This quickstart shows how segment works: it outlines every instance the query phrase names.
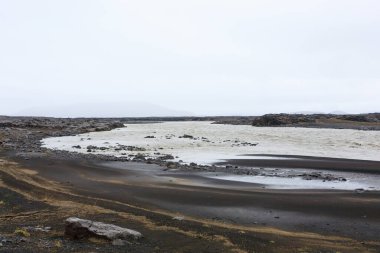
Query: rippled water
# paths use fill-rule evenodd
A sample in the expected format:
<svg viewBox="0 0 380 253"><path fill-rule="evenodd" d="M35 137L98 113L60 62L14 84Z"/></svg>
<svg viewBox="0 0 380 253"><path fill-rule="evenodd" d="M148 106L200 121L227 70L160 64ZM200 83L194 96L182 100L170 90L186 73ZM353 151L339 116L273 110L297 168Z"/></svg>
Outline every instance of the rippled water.
<svg viewBox="0 0 380 253"><path fill-rule="evenodd" d="M372 160L380 161L380 131L367 131L332 129L290 128L282 128L223 125L211 124L211 122L166 122L164 123L140 124L129 124L124 128L116 129L112 131L83 134L75 136L47 138L42 141L43 145L49 148L86 153L88 144L100 147L109 147L111 149L95 152L120 156L126 156L130 154L143 153L153 157L157 153L175 155L177 161L192 162L206 164L225 159L237 158L243 154L260 154L299 155ZM124 145L142 147L147 151L118 151L113 148L120 144ZM185 135L192 135L196 139L178 138ZM72 148L76 145L80 145L82 149ZM147 136L153 136L156 138L144 138Z"/></svg>
<svg viewBox="0 0 380 253"><path fill-rule="evenodd" d="M249 126L217 125L210 122L166 122L164 123L138 124L128 124L127 127L105 132L96 132L72 136L47 138L42 141L43 146L54 149L86 153L89 145L100 147L105 150L92 149L92 153L105 154L119 156L127 156L142 153L151 157L156 157L165 154L172 154L176 161L182 161L186 163L195 162L201 164L208 164L227 159L248 158L243 154L259 155L263 154L280 155L298 155L372 160L380 161L380 132L370 131L298 128L274 128L268 127L260 128ZM264 184L267 188L282 189L330 189L353 190L357 188L362 188L366 190L380 190L380 176L356 173L328 172L338 176L342 176L348 180L344 182L340 181L304 180L300 177L279 176L282 174L302 173L299 169L293 171L284 168L277 176L269 175L247 176L226 174L228 175L208 176L220 179ZM120 145L133 146L145 151L130 151L120 150ZM273 157L261 156L250 156L250 158L273 159ZM193 138L182 138L189 134ZM148 136L155 138L146 138Z"/></svg>

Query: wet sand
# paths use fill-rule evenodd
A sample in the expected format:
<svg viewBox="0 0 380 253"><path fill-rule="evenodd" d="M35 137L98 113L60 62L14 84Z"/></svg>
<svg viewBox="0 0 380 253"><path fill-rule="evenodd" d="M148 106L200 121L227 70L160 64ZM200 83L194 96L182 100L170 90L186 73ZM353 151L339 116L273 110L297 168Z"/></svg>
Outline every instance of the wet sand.
<svg viewBox="0 0 380 253"><path fill-rule="evenodd" d="M312 233L320 236L349 238L362 245L374 240L376 246L364 246L379 250L380 218L380 192L366 192L359 194L352 191L322 190L274 190L262 188L262 185L211 179L195 172L180 172L167 170L157 165L129 162L108 162L84 159L72 159L55 157L41 157L25 160L8 153L6 156L15 160L24 168L34 171L42 178L58 183L77 195L100 200L95 204L118 211L126 211L114 202L139 207L135 210L128 207L128 212L142 215L142 209L153 217L157 212L188 217L192 220L201 221L203 225L217 223L250 231L260 238L276 238L284 243L274 246L269 244L264 252L286 252L284 251L271 251L277 247L283 247L294 240L298 240L304 234ZM353 161L341 159L308 158L295 160L247 160L229 161L228 163L253 166L296 166L326 169L326 166L339 169L355 170L371 165L366 173L379 173L377 167L380 163L364 161ZM239 242L241 235L231 231L230 240L237 241L237 246L248 251L254 248L254 243ZM294 239L283 239L281 233L293 233ZM180 226L188 226L184 220ZM368 252L361 249L355 252ZM351 252L347 249L340 252ZM314 248L326 247L322 245Z"/></svg>

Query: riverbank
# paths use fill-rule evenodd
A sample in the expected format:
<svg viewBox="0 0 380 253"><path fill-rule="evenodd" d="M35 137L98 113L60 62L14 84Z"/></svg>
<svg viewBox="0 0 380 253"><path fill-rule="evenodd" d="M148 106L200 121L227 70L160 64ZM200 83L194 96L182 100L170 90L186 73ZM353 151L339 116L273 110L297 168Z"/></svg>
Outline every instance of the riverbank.
<svg viewBox="0 0 380 253"><path fill-rule="evenodd" d="M377 237L379 233L379 195L375 191L358 194L353 192L325 191L276 191L257 188L241 183L231 183L199 177L193 173L174 174L156 165L145 165L140 163L108 162L80 159L67 159L49 155L43 158L34 158L29 160L15 159L8 152L7 157L17 163L7 163L1 167L2 186L25 199L18 203L25 209L1 217L7 225L2 227L2 236L16 240L12 235L18 227L31 227L40 225L52 227L52 232L32 234L26 239L27 243L9 244L13 247L26 250L31 246L36 247L38 240L42 238L50 246L60 240L59 252L84 252L88 249L97 249L97 252L109 252L111 246L105 242L94 242L90 240L72 241L63 236L63 220L71 215L125 226L143 233L145 240L125 247L112 247L113 252L123 252L127 249L134 252L291 252L307 248L307 252L376 252L380 246ZM22 203L37 203L29 208ZM51 250L39 246L41 252Z"/></svg>
<svg viewBox="0 0 380 253"><path fill-rule="evenodd" d="M182 168L167 162L144 159L126 162L122 159L92 154L77 154L44 149L38 145L40 139L51 136L76 134L106 124L109 131L116 122L98 121L80 123L74 120L66 125L58 121L55 127L21 125L3 128L0 136L2 144L0 171L1 176L0 195L2 199L0 236L4 242L0 252L126 252L298 252L376 252L380 250L379 234L380 214L379 192L374 191L364 192L328 190L277 190L264 188L260 185L214 179L202 175L215 168L195 165ZM106 241L91 239L74 241L64 236L64 219L73 216L119 225L139 231L145 236L141 241L124 246L115 246ZM52 227L49 232L29 232L30 236L15 234L15 230L37 226ZM356 162L343 160L342 167L350 164L360 167ZM277 159L267 160L269 166L276 164ZM313 161L306 161L307 165L318 167Z"/></svg>

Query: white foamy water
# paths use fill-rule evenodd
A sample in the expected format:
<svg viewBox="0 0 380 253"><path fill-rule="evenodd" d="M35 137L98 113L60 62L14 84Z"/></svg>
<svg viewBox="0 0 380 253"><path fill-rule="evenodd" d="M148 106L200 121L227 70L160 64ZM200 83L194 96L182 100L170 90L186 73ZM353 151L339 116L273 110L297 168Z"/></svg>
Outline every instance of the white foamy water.
<svg viewBox="0 0 380 253"><path fill-rule="evenodd" d="M298 155L373 160L380 161L380 132L370 131L326 129L254 127L250 126L216 125L209 122L166 122L164 123L138 124L128 124L125 128L121 128L110 131L89 133L73 136L47 138L42 141L43 146L52 149L86 153L90 145L99 147L104 150L92 149L92 153L112 155L120 157L142 153L150 157L156 157L165 154L172 154L176 161L182 161L186 163L194 162L200 164L209 164L227 159L239 159L248 158L243 154L259 155L248 157L257 159L274 158L266 156L260 156L260 154L282 155ZM347 181L337 181L305 180L299 176L288 177L284 174L300 173L299 169L294 171L282 169L277 176L266 174L254 176L230 175L209 176L218 179L264 184L267 188L280 189L332 189L351 190L359 188L367 190L380 190L380 176L354 173L328 172L338 176L343 176ZM120 145L136 147L145 151L128 151L121 149ZM179 138L189 134L194 138ZM154 138L144 138L148 136L154 136Z"/></svg>
<svg viewBox="0 0 380 253"><path fill-rule="evenodd" d="M92 145L100 147L105 147L111 149L94 152L98 153L119 156L141 153L154 157L155 153L170 154L185 162L194 162L202 164L207 164L226 159L248 158L239 155L246 154L300 155L371 160L380 161L380 131L367 131L332 129L292 128L284 128L241 126L211 124L211 122L166 122L164 123L140 124L129 124L124 128L116 129L111 131L88 133L75 136L46 138L42 142L44 147L54 149L87 153L87 146ZM143 148L147 151L127 151L114 149L118 144ZM178 138L186 134L192 136L196 139ZM72 147L77 145L81 145L80 149ZM156 138L144 138L147 136L153 136ZM256 147L250 144L257 144Z"/></svg>

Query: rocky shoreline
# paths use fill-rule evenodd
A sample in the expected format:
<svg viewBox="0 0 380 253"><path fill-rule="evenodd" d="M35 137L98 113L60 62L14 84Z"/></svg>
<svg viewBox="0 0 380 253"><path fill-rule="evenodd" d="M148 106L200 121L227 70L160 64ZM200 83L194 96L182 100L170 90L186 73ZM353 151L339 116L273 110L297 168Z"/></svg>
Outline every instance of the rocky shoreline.
<svg viewBox="0 0 380 253"><path fill-rule="evenodd" d="M82 148L87 148L87 153L72 152L57 150L51 150L41 147L41 140L48 137L68 136L97 131L109 131L118 128L124 127L124 124L129 123L129 121L114 119L66 119L44 118L13 118L7 117L0 122L0 147L3 151L16 152L18 157L28 160L34 157L39 157L44 156L47 151L50 156L72 159L82 159L104 161L139 162L149 164L155 164L161 166L164 171L208 172L225 173L240 175L279 176L276 174L269 173L261 168L257 168L246 166L239 166L226 162L213 165L201 165L194 163L185 164L180 162L172 161L175 158L170 154L163 154L157 153L157 157L150 157L142 153L120 157L108 155L98 154L92 151L102 150L105 147L90 146ZM336 177L332 175L309 173L298 176L311 180L344 181L346 178ZM141 147L129 146L117 146L117 150L136 151L144 151ZM187 136L186 135L178 138L197 138L199 137ZM243 143L240 145L257 145L257 143ZM136 122L135 119L128 119L132 122ZM76 148L80 149L79 144ZM150 138L155 136L147 136Z"/></svg>
<svg viewBox="0 0 380 253"><path fill-rule="evenodd" d="M252 117L235 117L223 119L219 119L215 121L215 124L251 125L258 127L295 127L318 128L345 129L367 130L380 131L380 113L371 113L369 114L349 114L345 115L323 114L267 114L262 116Z"/></svg>

